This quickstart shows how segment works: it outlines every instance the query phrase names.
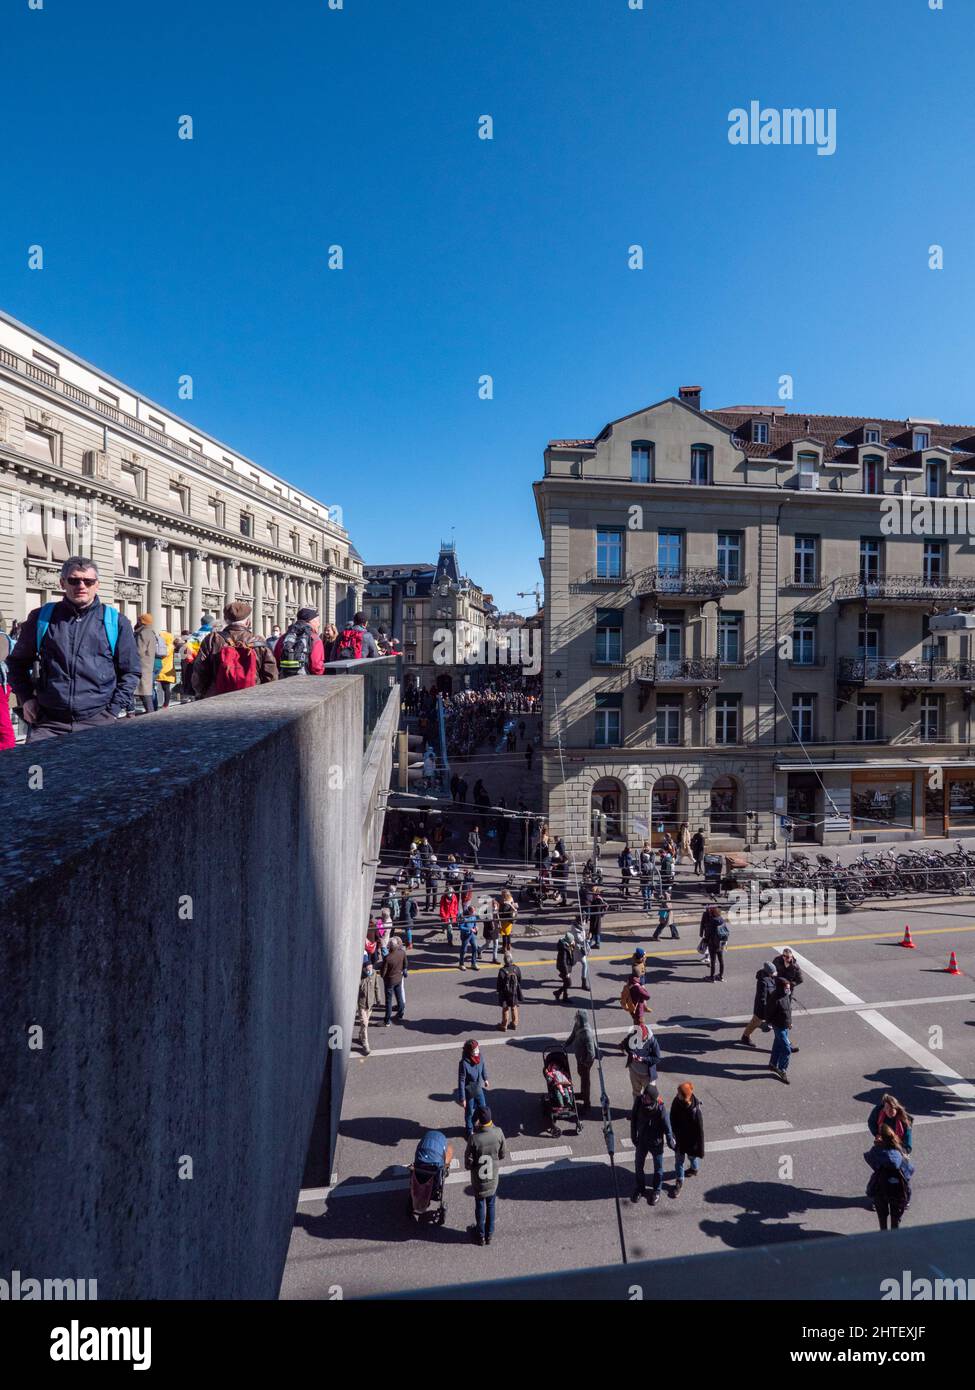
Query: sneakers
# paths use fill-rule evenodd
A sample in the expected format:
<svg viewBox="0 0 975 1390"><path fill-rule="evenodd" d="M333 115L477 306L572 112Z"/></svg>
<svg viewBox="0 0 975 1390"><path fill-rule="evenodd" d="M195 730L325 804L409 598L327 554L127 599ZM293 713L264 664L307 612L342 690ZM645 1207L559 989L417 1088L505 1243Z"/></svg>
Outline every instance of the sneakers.
<svg viewBox="0 0 975 1390"><path fill-rule="evenodd" d="M739 1040L739 1044L750 1048L757 1051L757 1045L752 1042L750 1038L743 1035Z"/></svg>
<svg viewBox="0 0 975 1390"><path fill-rule="evenodd" d="M787 1072L779 1068L775 1068L775 1073L782 1082L786 1084L791 1084Z"/></svg>
<svg viewBox="0 0 975 1390"><path fill-rule="evenodd" d="M659 1189L655 1189L648 1195L647 1199L648 1205L653 1206L658 1205L660 1198L660 1194Z"/></svg>
<svg viewBox="0 0 975 1390"><path fill-rule="evenodd" d="M513 1031L517 1030L516 1029L516 1025L513 1021L508 1024L508 1028Z"/></svg>
<svg viewBox="0 0 975 1390"><path fill-rule="evenodd" d="M674 1186L670 1191L671 1198L677 1198L682 1190L683 1184L683 1179L675 1182Z"/></svg>
<svg viewBox="0 0 975 1390"><path fill-rule="evenodd" d="M690 1167L685 1170L685 1178L689 1178L698 1175L699 1169L692 1167Z"/></svg>
<svg viewBox="0 0 975 1390"><path fill-rule="evenodd" d="M631 1203L636 1204L645 1193L642 1190L638 1189L632 1193L630 1199Z"/></svg>
<svg viewBox="0 0 975 1390"><path fill-rule="evenodd" d="M482 1246L486 1245L486 1237L479 1232L476 1225L468 1225L467 1231L475 1245Z"/></svg>

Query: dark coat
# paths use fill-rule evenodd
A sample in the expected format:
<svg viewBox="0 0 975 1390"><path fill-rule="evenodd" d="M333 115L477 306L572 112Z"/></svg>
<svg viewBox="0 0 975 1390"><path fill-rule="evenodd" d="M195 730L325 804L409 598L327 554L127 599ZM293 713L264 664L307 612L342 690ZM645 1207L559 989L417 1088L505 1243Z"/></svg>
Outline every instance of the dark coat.
<svg viewBox="0 0 975 1390"><path fill-rule="evenodd" d="M804 978L798 963L794 959L791 966L787 965L782 955L778 955L772 960L778 977L788 980L793 987L803 984Z"/></svg>
<svg viewBox="0 0 975 1390"><path fill-rule="evenodd" d="M88 608L79 610L65 599L56 604L40 652L41 678L35 690L30 673L36 656L37 621L40 610L33 610L23 624L15 646L7 661L10 683L19 704L35 697L42 711L52 719L67 719L93 715L107 709L115 715L129 708L141 674L141 665L131 624L123 614L119 616L118 640L114 660L105 627L102 603L97 597Z"/></svg>
<svg viewBox="0 0 975 1390"><path fill-rule="evenodd" d="M570 975L575 963L575 953L573 947L560 939L558 946L556 964L559 975L565 977Z"/></svg>
<svg viewBox="0 0 975 1390"><path fill-rule="evenodd" d="M776 989L775 975L770 975L760 969L756 974L756 986L753 1004L753 1014L763 1022L768 1021L768 1008Z"/></svg>
<svg viewBox="0 0 975 1390"><path fill-rule="evenodd" d="M499 1002L502 1007L509 1007L520 1004L523 998L520 968L513 964L509 967L504 965L499 971L496 982Z"/></svg>
<svg viewBox="0 0 975 1390"><path fill-rule="evenodd" d="M792 1002L791 995L787 993L775 993L768 1006L766 1019L774 1028L785 1029L791 1028L792 1022Z"/></svg>
<svg viewBox="0 0 975 1390"><path fill-rule="evenodd" d="M670 1108L670 1117L676 1148L687 1156L700 1159L704 1157L704 1137L703 1114L701 1103L695 1095L689 1105L676 1096Z"/></svg>
<svg viewBox="0 0 975 1390"><path fill-rule="evenodd" d="M405 950L401 945L390 949L382 964L381 973L386 986L391 988L401 983L404 977L408 972L408 958Z"/></svg>
<svg viewBox="0 0 975 1390"><path fill-rule="evenodd" d="M637 1096L634 1101L631 1113L631 1141L635 1148L654 1154L659 1154L663 1152L665 1141L670 1148L675 1148L675 1139L663 1101L659 1097L655 1105L645 1105L643 1096Z"/></svg>

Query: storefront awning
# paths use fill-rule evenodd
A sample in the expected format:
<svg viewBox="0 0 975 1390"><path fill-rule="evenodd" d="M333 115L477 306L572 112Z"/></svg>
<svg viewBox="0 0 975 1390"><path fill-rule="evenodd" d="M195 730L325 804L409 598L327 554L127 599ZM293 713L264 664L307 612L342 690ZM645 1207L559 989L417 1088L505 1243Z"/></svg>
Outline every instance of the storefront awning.
<svg viewBox="0 0 975 1390"><path fill-rule="evenodd" d="M909 759L893 760L825 761L775 763L775 771L784 772L791 772L839 770L864 771L889 769L894 770L915 771L937 766L944 768L962 768L975 771L975 763L970 759L965 760L932 758L924 761L918 761Z"/></svg>

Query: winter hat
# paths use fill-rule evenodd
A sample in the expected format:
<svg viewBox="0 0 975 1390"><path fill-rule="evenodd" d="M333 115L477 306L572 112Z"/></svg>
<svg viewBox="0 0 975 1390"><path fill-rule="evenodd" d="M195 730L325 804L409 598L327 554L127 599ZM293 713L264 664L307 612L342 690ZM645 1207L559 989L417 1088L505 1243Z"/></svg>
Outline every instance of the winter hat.
<svg viewBox="0 0 975 1390"><path fill-rule="evenodd" d="M761 973L771 976L775 975L776 971L773 962L765 961L761 968Z"/></svg>
<svg viewBox="0 0 975 1390"><path fill-rule="evenodd" d="M492 1123L492 1117L490 1108L485 1105L477 1108L474 1115L475 1123L482 1126Z"/></svg>
<svg viewBox="0 0 975 1390"><path fill-rule="evenodd" d="M645 949L641 947L637 947L632 955L639 959L643 959L646 955Z"/></svg>
<svg viewBox="0 0 975 1390"><path fill-rule="evenodd" d="M249 604L242 602L233 602L225 606L223 612L225 620L229 623L241 623L250 617L252 610Z"/></svg>
<svg viewBox="0 0 975 1390"><path fill-rule="evenodd" d="M652 1104L656 1104L659 1100L659 1091L657 1087L651 1083L646 1086L643 1093L647 1100Z"/></svg>
<svg viewBox="0 0 975 1390"><path fill-rule="evenodd" d="M297 621L308 622L319 616L318 610L312 607L304 607L299 609L296 616Z"/></svg>
<svg viewBox="0 0 975 1390"><path fill-rule="evenodd" d="M152 613L144 613L139 616L138 621L139 624L151 626L153 621Z"/></svg>

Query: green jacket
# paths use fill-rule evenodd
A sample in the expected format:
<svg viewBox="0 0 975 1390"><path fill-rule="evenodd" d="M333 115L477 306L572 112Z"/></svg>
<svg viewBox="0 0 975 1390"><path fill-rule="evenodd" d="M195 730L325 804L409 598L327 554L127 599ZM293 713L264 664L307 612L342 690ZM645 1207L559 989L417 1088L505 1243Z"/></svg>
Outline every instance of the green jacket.
<svg viewBox="0 0 975 1390"><path fill-rule="evenodd" d="M465 1165L471 1172L472 1185L476 1196L481 1197L495 1196L497 1192L500 1162L506 1157L505 1136L497 1125L492 1124L484 1128L475 1131L468 1142L465 1157Z"/></svg>

